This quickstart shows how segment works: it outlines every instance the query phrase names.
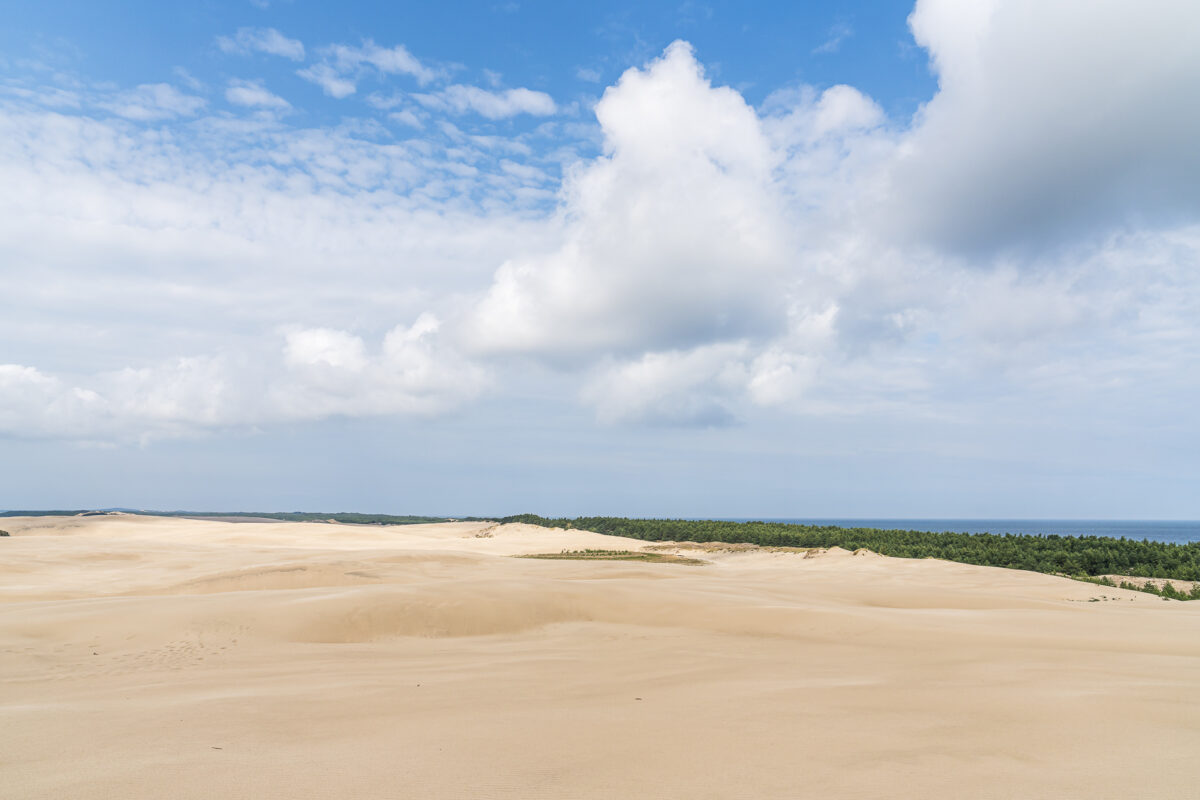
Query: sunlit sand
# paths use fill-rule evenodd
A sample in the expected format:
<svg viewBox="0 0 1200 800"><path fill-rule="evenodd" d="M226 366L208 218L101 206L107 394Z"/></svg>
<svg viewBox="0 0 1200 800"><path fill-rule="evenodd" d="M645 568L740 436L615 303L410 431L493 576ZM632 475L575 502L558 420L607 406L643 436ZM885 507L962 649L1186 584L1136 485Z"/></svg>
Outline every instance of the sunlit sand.
<svg viewBox="0 0 1200 800"><path fill-rule="evenodd" d="M791 553L732 547L659 548L706 564L510 557L586 549L643 550L648 543L575 531L476 523L388 527L303 523L241 523L116 516L0 519L12 537L0 539L0 794L15 798L1052 798L1195 797L1200 776L1200 602L1185 603L1033 573L833 551Z"/></svg>

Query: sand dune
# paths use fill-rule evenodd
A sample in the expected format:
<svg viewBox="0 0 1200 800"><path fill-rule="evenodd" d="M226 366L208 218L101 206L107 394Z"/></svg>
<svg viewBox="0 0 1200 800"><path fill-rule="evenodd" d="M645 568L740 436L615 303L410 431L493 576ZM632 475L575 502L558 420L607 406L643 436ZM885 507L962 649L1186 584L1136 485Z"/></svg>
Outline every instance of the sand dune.
<svg viewBox="0 0 1200 800"><path fill-rule="evenodd" d="M662 546L586 533L475 523L391 527L113 517L4 519L0 549L0 796L18 798L828 798L1192 798L1200 789L1200 606L1029 573L838 552L793 553L745 548ZM704 559L703 565L517 559L508 556L590 548L637 550L648 546Z"/></svg>

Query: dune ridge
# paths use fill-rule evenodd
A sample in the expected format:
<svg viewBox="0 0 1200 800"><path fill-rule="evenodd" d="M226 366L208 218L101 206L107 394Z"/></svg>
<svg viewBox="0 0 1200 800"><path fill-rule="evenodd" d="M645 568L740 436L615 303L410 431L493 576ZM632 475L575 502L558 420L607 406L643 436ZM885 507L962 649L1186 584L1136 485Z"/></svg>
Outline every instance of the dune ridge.
<svg viewBox="0 0 1200 800"><path fill-rule="evenodd" d="M5 519L10 536L0 541L0 708L6 796L27 798L174 797L657 797L1191 797L1200 775L1200 606L1038 574L855 553L646 542L577 531L478 522L387 527L281 522L262 523L114 515L93 517ZM586 549L665 552L703 559L704 564L522 559L511 556Z"/></svg>

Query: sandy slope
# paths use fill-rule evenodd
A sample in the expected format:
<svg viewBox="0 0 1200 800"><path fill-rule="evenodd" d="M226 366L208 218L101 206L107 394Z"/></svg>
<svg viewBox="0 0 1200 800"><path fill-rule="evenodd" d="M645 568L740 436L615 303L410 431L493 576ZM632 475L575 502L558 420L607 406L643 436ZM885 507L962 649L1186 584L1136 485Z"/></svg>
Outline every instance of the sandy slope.
<svg viewBox="0 0 1200 800"><path fill-rule="evenodd" d="M709 566L525 560L506 555L594 547L639 549L644 543L590 534L470 523L382 528L323 524L254 524L117 516L2 520L13 536L0 541L0 796L16 798L1123 798L1200 797L1200 606L1028 573L833 552L816 557L766 552L692 552Z"/></svg>

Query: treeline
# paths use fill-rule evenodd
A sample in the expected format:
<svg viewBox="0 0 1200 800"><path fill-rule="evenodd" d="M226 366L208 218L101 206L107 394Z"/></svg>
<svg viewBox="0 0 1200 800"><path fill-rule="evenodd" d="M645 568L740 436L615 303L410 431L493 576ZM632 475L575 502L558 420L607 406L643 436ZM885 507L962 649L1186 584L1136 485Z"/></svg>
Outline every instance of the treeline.
<svg viewBox="0 0 1200 800"><path fill-rule="evenodd" d="M544 518L530 513L503 518L502 522L520 522L542 526L584 530L651 541L719 542L809 548L840 547L851 551L863 548L883 555L906 558L935 558L971 564L1028 570L1051 574L1094 576L1111 574L1161 579L1200 581L1200 543L1178 544L1094 536L1069 537L1056 535L1040 536L1017 534L979 534L804 525L778 522L737 522L709 520L631 519L610 517Z"/></svg>

